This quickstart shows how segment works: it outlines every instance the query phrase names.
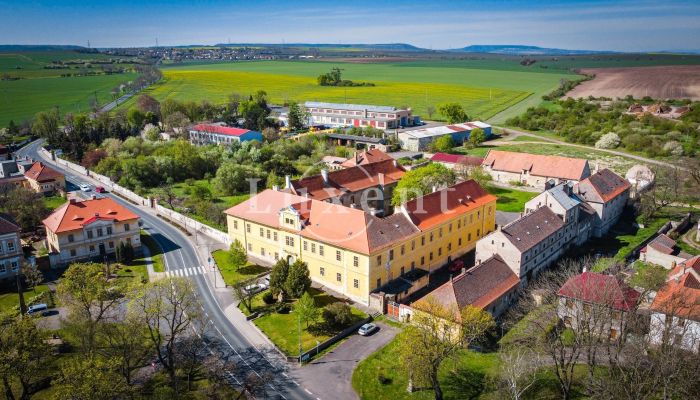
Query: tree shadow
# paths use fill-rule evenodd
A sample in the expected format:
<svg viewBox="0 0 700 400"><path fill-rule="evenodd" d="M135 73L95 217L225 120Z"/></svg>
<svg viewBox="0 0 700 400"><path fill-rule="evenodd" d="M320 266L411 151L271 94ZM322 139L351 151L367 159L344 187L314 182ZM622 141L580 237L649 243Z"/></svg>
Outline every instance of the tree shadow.
<svg viewBox="0 0 700 400"><path fill-rule="evenodd" d="M453 399L477 399L483 393L486 388L486 376L484 373L471 370L460 366L450 371L445 378L442 385L445 392L446 398Z"/></svg>
<svg viewBox="0 0 700 400"><path fill-rule="evenodd" d="M160 247L161 253L151 254L152 257L158 254L162 254L180 249L181 247L160 233L156 232L155 233L151 233L151 237L155 240Z"/></svg>

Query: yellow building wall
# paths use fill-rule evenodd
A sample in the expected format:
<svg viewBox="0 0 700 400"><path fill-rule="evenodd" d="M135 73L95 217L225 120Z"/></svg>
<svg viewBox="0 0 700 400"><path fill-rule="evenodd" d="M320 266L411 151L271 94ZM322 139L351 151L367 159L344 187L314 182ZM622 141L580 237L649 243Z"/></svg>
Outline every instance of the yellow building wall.
<svg viewBox="0 0 700 400"><path fill-rule="evenodd" d="M424 269L432 272L447 263L449 258L454 259L474 249L479 239L495 229L495 209L496 205L495 201L466 214L456 216L429 230L409 237L391 246L367 255L318 241L306 238L295 232L259 224L231 216L227 216L228 231L232 240L239 240L250 255L273 263L278 259L292 256L294 260L299 258L308 264L311 279L317 283L360 302L368 303L370 292L396 278L414 267Z"/></svg>

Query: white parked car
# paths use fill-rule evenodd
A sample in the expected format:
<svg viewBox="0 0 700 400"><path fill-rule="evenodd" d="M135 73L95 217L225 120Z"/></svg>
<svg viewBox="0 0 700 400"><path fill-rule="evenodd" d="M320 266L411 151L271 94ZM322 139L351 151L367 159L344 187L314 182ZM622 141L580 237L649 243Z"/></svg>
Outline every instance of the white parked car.
<svg viewBox="0 0 700 400"><path fill-rule="evenodd" d="M85 183L83 183L79 185L81 191L85 192L89 192L91 189L89 185Z"/></svg>
<svg viewBox="0 0 700 400"><path fill-rule="evenodd" d="M268 287L260 283L255 283L250 285L249 285L244 288L245 291L250 294L255 294L260 292L266 289Z"/></svg>
<svg viewBox="0 0 700 400"><path fill-rule="evenodd" d="M358 334L363 336L367 336L378 330L378 326L372 323L368 323L361 326L358 331Z"/></svg>

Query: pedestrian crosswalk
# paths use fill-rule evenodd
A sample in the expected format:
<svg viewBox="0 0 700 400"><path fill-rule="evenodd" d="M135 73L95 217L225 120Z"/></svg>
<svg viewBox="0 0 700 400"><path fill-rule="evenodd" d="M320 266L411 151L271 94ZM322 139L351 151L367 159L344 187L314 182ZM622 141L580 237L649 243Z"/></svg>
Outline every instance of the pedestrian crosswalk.
<svg viewBox="0 0 700 400"><path fill-rule="evenodd" d="M185 277L203 274L208 272L207 268L203 266L199 266L197 267L186 267L188 268L183 267L176 269L166 271L166 276L171 277Z"/></svg>

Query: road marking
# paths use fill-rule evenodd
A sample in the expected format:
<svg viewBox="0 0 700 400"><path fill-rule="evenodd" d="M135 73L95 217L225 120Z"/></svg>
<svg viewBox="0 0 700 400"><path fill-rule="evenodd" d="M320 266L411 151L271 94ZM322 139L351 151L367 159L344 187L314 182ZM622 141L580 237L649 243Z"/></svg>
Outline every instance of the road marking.
<svg viewBox="0 0 700 400"><path fill-rule="evenodd" d="M304 389L308 394L313 395L313 393L307 389L305 387Z"/></svg>

